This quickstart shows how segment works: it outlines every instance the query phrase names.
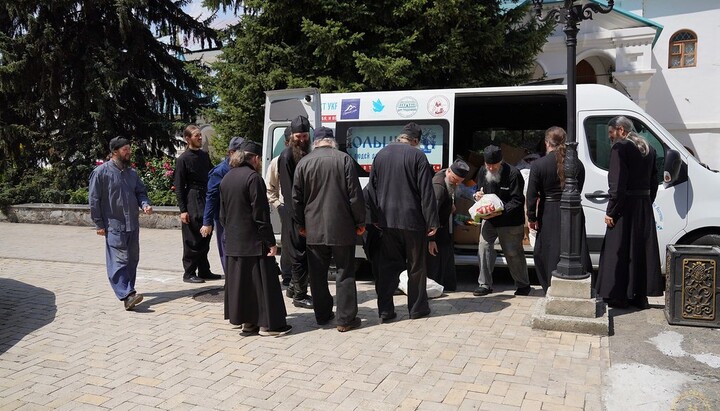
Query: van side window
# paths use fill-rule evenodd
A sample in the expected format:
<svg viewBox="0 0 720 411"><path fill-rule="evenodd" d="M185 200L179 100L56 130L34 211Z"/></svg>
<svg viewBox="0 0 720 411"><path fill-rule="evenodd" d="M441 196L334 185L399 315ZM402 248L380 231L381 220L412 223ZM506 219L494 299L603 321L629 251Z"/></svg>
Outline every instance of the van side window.
<svg viewBox="0 0 720 411"><path fill-rule="evenodd" d="M594 165L604 170L609 170L610 150L611 146L608 132L607 123L615 116L599 116L587 118L584 123L585 134L587 139L587 145L590 157ZM656 151L656 167L658 170L658 184L662 183L664 164L666 152L668 148L657 136L654 132L647 127L643 122L630 116L627 116L633 123L636 132L648 141L648 142Z"/></svg>

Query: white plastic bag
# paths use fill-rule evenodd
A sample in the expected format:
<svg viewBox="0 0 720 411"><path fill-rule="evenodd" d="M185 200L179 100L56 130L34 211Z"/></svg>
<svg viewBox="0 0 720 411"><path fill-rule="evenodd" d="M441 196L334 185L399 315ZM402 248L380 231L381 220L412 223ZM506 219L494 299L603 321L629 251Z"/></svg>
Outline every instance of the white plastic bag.
<svg viewBox="0 0 720 411"><path fill-rule="evenodd" d="M502 211L504 208L504 204L500 198L496 195L491 193L489 194L484 194L469 210L470 215L476 223L480 223L484 217L498 211Z"/></svg>
<svg viewBox="0 0 720 411"><path fill-rule="evenodd" d="M428 278L426 287L428 298L438 298L443 294L444 288L443 286L433 280ZM408 274L407 269L400 274L398 287L404 294L408 295Z"/></svg>

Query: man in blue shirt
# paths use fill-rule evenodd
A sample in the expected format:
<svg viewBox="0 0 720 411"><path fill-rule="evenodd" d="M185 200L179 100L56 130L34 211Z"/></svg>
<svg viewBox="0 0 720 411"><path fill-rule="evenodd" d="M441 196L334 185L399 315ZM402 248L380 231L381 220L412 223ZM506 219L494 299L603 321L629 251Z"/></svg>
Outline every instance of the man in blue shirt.
<svg viewBox="0 0 720 411"><path fill-rule="evenodd" d="M130 165L131 154L130 141L122 137L115 137L110 141L111 159L98 167L91 173L89 185L89 201L91 217L95 225L97 235L104 236L106 241L106 262L109 281L118 299L124 302L125 309L129 310L142 301L143 296L135 291L135 284L139 255L139 210L142 209L145 214L152 214L152 208L144 185L135 171Z"/></svg>
<svg viewBox="0 0 720 411"><path fill-rule="evenodd" d="M233 137L229 144L226 159L209 171L208 178L206 200L203 218L203 225L200 230L201 236L206 237L212 234L214 225L216 233L217 244L220 258L224 273L227 275L225 256L225 245L224 230L222 225L219 220L220 200L220 184L223 178L230 170L229 161L230 156L235 152L244 140L242 137Z"/></svg>

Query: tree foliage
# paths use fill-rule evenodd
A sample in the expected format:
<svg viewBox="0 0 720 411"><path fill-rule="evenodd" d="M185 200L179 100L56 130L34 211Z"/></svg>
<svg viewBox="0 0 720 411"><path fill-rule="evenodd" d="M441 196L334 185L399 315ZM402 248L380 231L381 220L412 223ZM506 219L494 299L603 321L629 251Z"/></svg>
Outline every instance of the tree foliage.
<svg viewBox="0 0 720 411"><path fill-rule="evenodd" d="M135 141L144 154L175 153L176 132L181 125L194 120L197 111L208 102L199 92L200 87L197 78L191 74L182 59L183 45L190 37L208 43L217 41L215 31L185 13L180 9L190 0L0 0L0 164L6 184L15 184L26 174L41 167L49 167L65 177L55 183L61 188L72 188L87 184L87 177L95 159L106 157L108 140L117 135L124 135Z"/></svg>
<svg viewBox="0 0 720 411"><path fill-rule="evenodd" d="M228 0L205 0L206 6L234 10L242 15L239 23L224 33L227 39L220 61L213 65L214 75L204 80L219 100L218 107L206 113L222 136L241 135L261 140L265 90L317 86L324 92L490 86L511 85L525 82L531 77L535 58L553 27L537 24L529 15L527 5L503 11L498 0L390 0L381 2L318 0L255 0L240 2Z"/></svg>

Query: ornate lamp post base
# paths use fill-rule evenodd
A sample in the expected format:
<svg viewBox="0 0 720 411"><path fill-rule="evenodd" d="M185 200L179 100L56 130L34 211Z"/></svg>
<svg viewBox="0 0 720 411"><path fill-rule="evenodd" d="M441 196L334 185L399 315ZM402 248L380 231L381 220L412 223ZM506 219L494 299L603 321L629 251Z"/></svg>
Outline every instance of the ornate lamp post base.
<svg viewBox="0 0 720 411"><path fill-rule="evenodd" d="M579 279L566 279L553 276L545 299L540 299L534 308L532 316L532 328L537 329L572 332L597 335L609 335L609 316L604 302L596 300L591 289L591 278Z"/></svg>

